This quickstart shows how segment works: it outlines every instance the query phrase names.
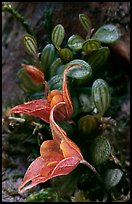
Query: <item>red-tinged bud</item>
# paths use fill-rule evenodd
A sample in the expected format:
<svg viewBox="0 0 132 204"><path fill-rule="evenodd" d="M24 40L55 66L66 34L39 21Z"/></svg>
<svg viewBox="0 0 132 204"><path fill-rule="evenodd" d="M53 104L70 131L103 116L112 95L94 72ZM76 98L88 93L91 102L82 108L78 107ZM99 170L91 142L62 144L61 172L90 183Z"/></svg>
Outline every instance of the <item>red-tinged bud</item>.
<svg viewBox="0 0 132 204"><path fill-rule="evenodd" d="M35 83L39 84L44 82L44 73L42 71L35 67L31 65L21 64L21 65L30 76Z"/></svg>

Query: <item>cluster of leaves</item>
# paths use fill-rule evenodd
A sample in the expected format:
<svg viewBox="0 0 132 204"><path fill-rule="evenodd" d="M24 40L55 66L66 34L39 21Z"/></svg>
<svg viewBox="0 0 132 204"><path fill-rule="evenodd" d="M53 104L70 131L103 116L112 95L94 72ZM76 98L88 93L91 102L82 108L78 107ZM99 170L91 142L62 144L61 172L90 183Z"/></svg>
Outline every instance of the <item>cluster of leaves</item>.
<svg viewBox="0 0 132 204"><path fill-rule="evenodd" d="M73 185L80 186L86 185L86 181L99 186L99 189L104 188L105 193L109 192L112 188L118 184L123 175L121 167L113 155L113 148L110 143L107 134L107 130L111 131L115 128L116 122L108 116L108 110L111 102L110 89L107 83L104 79L98 77L98 73L101 73L110 54L109 45L117 41L120 36L119 30L115 26L110 24L104 25L95 31L92 27L90 20L85 14L79 14L79 20L82 26L86 31L86 39L84 39L80 36L75 34L66 39L64 27L60 24L56 25L53 29L51 36L51 42L45 45L42 50L39 49L35 37L30 34L23 35L22 41L25 50L28 54L30 56L29 61L25 61L26 64L22 64L22 69L19 70L17 74L17 78L21 87L26 94L25 101L32 100L32 101L25 104L14 107L9 113L22 113L36 116L43 120L39 120L33 117L33 120L37 120L35 130L39 127L39 132L44 125L49 131L48 139L51 139L51 131L55 141L58 136L56 136L56 132L63 135L63 141L68 145L62 148L63 154L68 155L72 152L73 154L78 155L77 158L81 158L80 161L90 167L96 175L96 172L94 165L101 176L101 183L97 181L95 183L96 177L90 172L85 170L85 167L78 167L74 157L73 161L69 160L71 166L74 171L70 173L65 162L61 166L61 173L55 173L54 176L48 177L39 182L34 180L34 184L31 187L56 176L68 174L65 178L62 177L61 185L60 186L55 179L55 186L59 186L59 192L62 193L61 190L65 192L67 191L67 186L69 186L69 190L67 194L71 196L73 192ZM53 113L57 104L56 100L52 110L47 103L46 99L48 93L53 93L54 90L58 90L57 94L61 92L66 105L67 115L70 116L67 120L60 120L55 123ZM30 181L30 174L34 175L33 169L36 165L31 165L28 173L26 174L23 186L26 182ZM50 156L53 157L57 150L53 150L54 144L47 143L47 146L50 150ZM77 196L80 195L80 201L84 197L84 193L77 190L72 199L77 201ZM52 200L51 189L46 191L41 190L40 195L42 194L42 200L46 196L50 195ZM42 166L42 162L39 156L36 164L40 165L37 171L43 171L45 163ZM53 190L53 200L60 201L60 199L57 192ZM43 151L43 141L37 145L41 145L40 150L43 156L47 156ZM74 146L70 141L68 137L78 145L78 147ZM52 113L50 120L50 127L47 123L49 120L50 110ZM42 201L39 196L36 193L34 198L39 198L37 201ZM93 167L83 159L89 160ZM27 201L31 202L33 198L28 198ZM26 121L31 123L32 118ZM75 152L70 149L74 147ZM77 167L77 172L73 169ZM19 116L23 118L25 116L21 115ZM81 149L82 155L79 153ZM86 197L84 201L88 200ZM44 135L43 131L40 132Z"/></svg>

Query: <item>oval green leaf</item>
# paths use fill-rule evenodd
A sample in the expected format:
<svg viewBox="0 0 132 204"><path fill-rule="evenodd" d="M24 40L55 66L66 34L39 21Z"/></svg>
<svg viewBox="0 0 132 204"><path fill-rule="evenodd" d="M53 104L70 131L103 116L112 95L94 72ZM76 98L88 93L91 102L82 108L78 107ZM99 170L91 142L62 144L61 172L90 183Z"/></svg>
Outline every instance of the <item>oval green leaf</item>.
<svg viewBox="0 0 132 204"><path fill-rule="evenodd" d="M82 50L87 54L91 53L91 52L96 50L100 48L101 48L101 46L100 42L97 41L92 39L88 39L90 40L86 40L83 44L82 46Z"/></svg>
<svg viewBox="0 0 132 204"><path fill-rule="evenodd" d="M48 70L50 66L53 62L55 60L56 54L55 48L53 44L47 44L43 49L41 55L41 65L44 72L46 72L47 68Z"/></svg>
<svg viewBox="0 0 132 204"><path fill-rule="evenodd" d="M30 55L35 56L38 54L38 49L36 40L33 36L29 34L25 34L22 38L22 43L26 52Z"/></svg>
<svg viewBox="0 0 132 204"><path fill-rule="evenodd" d="M94 72L100 70L100 69L104 64L107 60L110 54L110 51L108 47L103 47L99 48L99 49L92 52L92 56L91 54L90 56L87 61L89 61L87 62L91 65L92 69Z"/></svg>
<svg viewBox="0 0 132 204"><path fill-rule="evenodd" d="M82 92L79 96L80 109L79 110L80 113L88 113L92 112L93 108L94 110L94 105L92 99L92 97L87 94L83 93Z"/></svg>
<svg viewBox="0 0 132 204"><path fill-rule="evenodd" d="M120 169L116 168L117 169L112 169L108 170L105 176L104 180L105 188L108 190L117 185L120 181L123 175L123 173Z"/></svg>
<svg viewBox="0 0 132 204"><path fill-rule="evenodd" d="M54 60L49 69L49 76L50 78L57 74L57 71L59 67L63 65L63 63L61 59L62 58L58 58Z"/></svg>
<svg viewBox="0 0 132 204"><path fill-rule="evenodd" d="M111 151L111 146L109 142L105 136L100 135L98 136L94 139L93 140L90 145L90 150L89 148L91 161L94 165L99 165L107 161L110 155Z"/></svg>
<svg viewBox="0 0 132 204"><path fill-rule="evenodd" d="M71 66L70 70L68 71L67 76L70 80L71 81L76 84L81 85L79 84L84 84L90 80L92 76L92 70L90 65L86 62L84 60L76 59L77 60L73 60L66 65L67 66Z"/></svg>
<svg viewBox="0 0 132 204"><path fill-rule="evenodd" d="M62 75L64 73L65 69L65 65L63 64L59 66L56 71L56 75Z"/></svg>
<svg viewBox="0 0 132 204"><path fill-rule="evenodd" d="M52 77L48 82L49 91L50 90L54 90L55 89L62 90L62 88L63 76L61 75L56 75Z"/></svg>
<svg viewBox="0 0 132 204"><path fill-rule="evenodd" d="M115 42L120 38L120 34L118 28L114 25L110 24L106 24L106 25L101 26L92 37L92 39L98 40L99 41L103 43L110 44L114 43Z"/></svg>
<svg viewBox="0 0 132 204"><path fill-rule="evenodd" d="M91 113L94 109L95 107L93 102L92 97L91 87L84 87L83 85L83 87L75 89L76 93L77 93L77 97L79 101L79 113Z"/></svg>
<svg viewBox="0 0 132 204"><path fill-rule="evenodd" d="M103 116L106 111L110 105L110 94L108 84L102 79L99 79L95 80L92 86L92 93L93 101L100 115Z"/></svg>
<svg viewBox="0 0 132 204"><path fill-rule="evenodd" d="M68 43L69 48L71 48L73 50L77 51L81 49L82 49L82 44L84 43L84 39L80 36L78 35L72 35L68 40L67 45Z"/></svg>
<svg viewBox="0 0 132 204"><path fill-rule="evenodd" d="M59 49L61 48L59 48L63 41L65 36L65 32L64 27L60 24L59 24L57 25L53 28L52 34L51 38L52 36L52 41L56 48Z"/></svg>
<svg viewBox="0 0 132 204"><path fill-rule="evenodd" d="M79 20L84 29L88 32L87 33L91 34L91 22L89 18L89 17L82 13L83 14L79 14Z"/></svg>

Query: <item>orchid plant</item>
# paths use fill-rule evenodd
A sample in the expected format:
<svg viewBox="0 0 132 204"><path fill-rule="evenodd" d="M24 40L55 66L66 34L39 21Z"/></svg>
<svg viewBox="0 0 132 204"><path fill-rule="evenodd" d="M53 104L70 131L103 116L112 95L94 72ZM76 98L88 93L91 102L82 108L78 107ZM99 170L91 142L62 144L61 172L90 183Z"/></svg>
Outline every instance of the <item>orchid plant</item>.
<svg viewBox="0 0 132 204"><path fill-rule="evenodd" d="M73 112L73 107L68 88L66 80L66 75L68 71L72 66L68 66L64 72L63 85L63 89L61 93L59 90L53 90L48 93L47 99L40 99L31 101L21 105L16 106L9 110L7 114L18 113L22 113L32 115L40 118L46 122L50 123L50 127L52 132L53 140L48 140L43 142L40 147L40 156L33 161L29 167L25 175L24 179L22 183L18 189L19 192L23 192L28 189L40 183L57 176L69 174L72 170L76 168L79 163L82 163L86 165L99 177L99 175L94 167L84 159L79 148L73 141L69 139L66 132L62 128L57 125L56 121L69 120ZM34 67L29 65L25 65L23 66L26 70L32 77L35 82L41 82L44 80L44 76L42 72Z"/></svg>
<svg viewBox="0 0 132 204"><path fill-rule="evenodd" d="M43 141L40 146L40 155L31 163L26 172L23 180L18 188L18 192L21 193L37 185L55 177L69 174L72 171L81 163L87 166L97 177L101 183L103 182L99 173L98 172L96 167L106 161L111 157L115 159L112 154L112 149L110 144L106 137L102 133L108 128L112 128L117 123L110 117L103 116L110 106L110 102L111 100L109 87L107 83L104 79L100 78L95 79L97 71L101 72L101 68L108 59L110 52L108 45L117 41L120 35L117 28L113 25L104 25L96 31L91 27L91 23L88 17L84 14L79 14L79 20L86 32L86 39L84 39L78 35L73 35L68 38L66 46L64 42L65 34L64 28L60 23L53 28L51 37L52 39L52 43L48 43L39 53L38 50L37 42L34 36L30 34L25 34L22 39L25 50L30 56L31 58L29 63L21 63L22 69L18 71L17 76L19 78L21 87L25 92L34 97L34 93L40 93L41 97L21 104L9 109L6 113L6 117L8 117L12 114L26 114L38 118L47 124L49 124L52 135L52 139ZM89 148L92 153L92 157L91 158L92 164L85 159L79 146L69 136L66 130L58 124L61 122L71 122L71 121L77 124L78 131L86 141L87 144L92 137L93 142ZM118 184L123 174L120 169L113 169L112 172L107 180L108 189Z"/></svg>

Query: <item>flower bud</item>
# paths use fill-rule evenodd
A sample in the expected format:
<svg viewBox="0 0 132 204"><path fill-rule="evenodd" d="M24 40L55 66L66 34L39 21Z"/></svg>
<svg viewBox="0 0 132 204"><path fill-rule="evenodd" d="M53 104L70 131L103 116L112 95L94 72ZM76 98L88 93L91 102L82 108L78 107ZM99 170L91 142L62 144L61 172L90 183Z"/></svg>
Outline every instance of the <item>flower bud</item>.
<svg viewBox="0 0 132 204"><path fill-rule="evenodd" d="M35 83L39 84L44 82L44 73L37 68L31 65L21 64L21 65L25 70L31 77L32 79Z"/></svg>

